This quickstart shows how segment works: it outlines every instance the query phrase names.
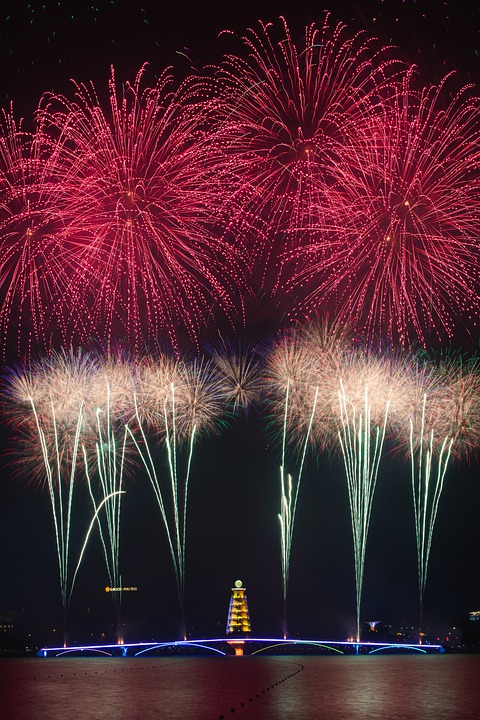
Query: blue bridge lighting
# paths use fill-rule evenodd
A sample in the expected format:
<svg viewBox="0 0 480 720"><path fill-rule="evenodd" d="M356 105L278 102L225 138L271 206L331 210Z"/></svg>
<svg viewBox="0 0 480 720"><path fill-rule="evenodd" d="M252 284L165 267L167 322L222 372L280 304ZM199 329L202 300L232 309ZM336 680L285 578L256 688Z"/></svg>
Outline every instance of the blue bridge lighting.
<svg viewBox="0 0 480 720"><path fill-rule="evenodd" d="M287 652L293 649L299 654L319 650L339 654L365 654L398 652L441 653L445 651L442 645L432 644L417 644L377 642L360 642L337 640L329 640L239 637L196 639L169 641L156 641L118 644L78 645L63 647L43 647L36 654L41 657L57 657L86 654L119 657L137 657L149 654L169 654L176 652L189 651L189 654L195 654L195 650L226 656L235 654L235 646L243 645L243 655L281 654L282 648Z"/></svg>

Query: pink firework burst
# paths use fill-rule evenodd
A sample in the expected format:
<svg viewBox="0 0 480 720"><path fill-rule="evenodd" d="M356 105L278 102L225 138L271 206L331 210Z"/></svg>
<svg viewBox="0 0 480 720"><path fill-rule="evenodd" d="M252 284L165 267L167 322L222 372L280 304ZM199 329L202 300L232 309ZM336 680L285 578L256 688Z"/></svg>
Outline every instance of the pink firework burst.
<svg viewBox="0 0 480 720"><path fill-rule="evenodd" d="M62 310L65 296L73 297L73 293L62 257L64 252L64 241L71 219L65 212L61 201L60 182L63 169L57 165L60 160L48 138L37 132L30 133L23 130L22 122L15 119L14 112L3 112L0 128L0 326L1 348L4 359L8 348L19 356L30 356L32 351L49 350L54 335L61 343L66 343L69 332L67 315Z"/></svg>
<svg viewBox="0 0 480 720"><path fill-rule="evenodd" d="M268 278L275 289L282 291L281 265L284 252L306 242L332 212L330 187L337 182L333 171L344 155L345 144L366 121L379 101L381 92L386 92L400 65L388 50L361 32L349 37L345 24L332 24L329 13L325 13L322 26L308 25L298 43L294 40L286 21L280 17L280 25L260 23L259 31L250 28L242 40L241 53L227 55L215 71L213 85L217 93L213 102L216 138L224 154L219 172L224 176L232 207L240 208L238 231L250 234L253 253L259 262L262 284Z"/></svg>
<svg viewBox="0 0 480 720"><path fill-rule="evenodd" d="M378 107L375 119L359 129L350 153L336 168L338 182L333 191L339 194L334 227L313 236L309 247L294 253L291 259L293 271L288 289L303 296L296 309L309 313L312 309L328 305L334 308L339 317L350 321L372 339L380 336L405 345L437 339L451 339L460 320L474 333L479 309L480 270L480 102L468 86L449 92L452 75L446 76L438 86L422 86L415 68L410 68L395 95ZM304 267L298 271L299 255Z"/></svg>
<svg viewBox="0 0 480 720"><path fill-rule="evenodd" d="M44 99L40 113L42 130L61 142L65 163L69 166L64 181L72 213L83 231L71 235L64 259L71 271L73 294L83 299L82 318L72 317L70 321L79 331L79 342L91 336L105 344L118 339L127 340L132 349L138 350L167 337L176 349L183 334L195 342L207 323L218 312L229 319L241 313L241 295L242 275L236 251L222 239L222 233L215 228L215 211L218 195L213 190L202 105L190 90L189 81L172 90L172 78L166 69L152 87L144 87L145 66L141 68L134 82L118 86L112 69L109 87L109 108L105 111L93 85L77 85L74 99L52 96Z"/></svg>

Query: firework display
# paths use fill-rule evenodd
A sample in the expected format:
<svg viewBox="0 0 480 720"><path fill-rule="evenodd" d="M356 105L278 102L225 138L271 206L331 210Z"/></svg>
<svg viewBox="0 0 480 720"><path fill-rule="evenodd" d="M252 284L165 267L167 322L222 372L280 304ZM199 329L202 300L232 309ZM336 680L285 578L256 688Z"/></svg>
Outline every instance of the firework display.
<svg viewBox="0 0 480 720"><path fill-rule="evenodd" d="M480 300L480 100L477 89L449 71L433 84L393 49L363 32L354 33L325 11L319 24L309 23L297 40L284 17L238 33L222 32L222 40L232 45L219 62L188 72L178 84L171 68L142 67L128 80L111 67L107 85L72 80L70 93L46 92L38 100L30 125L9 104L0 118L0 351L4 366L3 413L15 436L15 470L48 491L53 517L64 620L90 538L97 533L105 562L121 641L121 512L131 474L144 477L154 494L173 565L185 639L187 635L185 611L188 499L197 443L221 430L240 414L257 409L278 448L280 475L278 511L285 639L291 558L300 489L311 455L329 454L345 473L351 523L355 588L355 638L359 642L368 533L383 457L392 449L409 463L415 524L421 620L434 530L448 467L476 455L480 434L480 364L476 354L427 354L432 345L451 346L457 336L477 340ZM268 342L238 340L256 314L261 324L267 304L281 317ZM76 504L79 493L86 494L92 514L79 518ZM80 546L71 548L72 524L80 526Z"/></svg>
<svg viewBox="0 0 480 720"><path fill-rule="evenodd" d="M340 317L352 323L367 336L408 345L417 340L451 338L461 317L474 326L478 308L479 278L478 243L480 182L479 172L480 103L470 87L457 91L453 75L447 76L438 87L422 85L414 68L410 68L392 96L378 108L375 118L357 129L355 140L336 165L338 201L336 205L334 238L322 233L310 237L308 248L294 251L292 263L308 260L288 281L292 290L302 283L307 290L303 302L306 310L332 302Z"/></svg>
<svg viewBox="0 0 480 720"><path fill-rule="evenodd" d="M92 84L73 83L71 96L48 93L40 97L31 132L25 132L11 107L4 112L0 135L0 247L2 343L21 354L96 341L104 347L121 340L138 352L162 339L178 350L182 340L197 343L208 325L224 320L239 329L245 322L245 303L253 291L269 295L290 319L327 311L354 326L370 339L382 337L406 345L433 337L451 338L460 319L473 333L479 308L479 158L480 105L474 90L449 73L437 86L426 83L415 68L397 60L393 51L362 33L352 35L326 13L321 24L307 26L301 42L295 41L285 19L250 30L240 39L241 50L227 54L222 62L176 84L168 68L149 85L147 66L141 68L132 82L119 83L112 68L107 96Z"/></svg>
<svg viewBox="0 0 480 720"><path fill-rule="evenodd" d="M176 348L182 327L189 340L195 342L215 307L228 316L240 310L242 274L240 258L215 230L215 211L222 201L212 180L201 103L191 98L186 86L172 91L170 76L165 71L153 87L144 86L144 67L122 93L112 72L109 88L109 108L102 108L94 87L76 86L73 99L46 95L39 104L34 137L25 136L8 115L3 139L2 174L4 197L1 237L3 310L4 326L10 326L5 341L14 331L18 336L18 346L25 354L31 345L48 352L54 343L83 345L96 339L103 347L123 338L137 352L163 335ZM22 319L11 317L14 306Z"/></svg>
<svg viewBox="0 0 480 720"><path fill-rule="evenodd" d="M417 547L421 608L423 603L433 531L447 468L452 457L465 458L478 450L480 394L478 359L449 355L436 362L392 351L375 352L341 327L319 322L280 334L259 365L256 347L252 355L214 352L211 358L180 359L165 355L129 357L61 353L36 364L10 372L5 379L6 411L17 439L38 480L48 486L53 512L65 614L93 523L97 525L112 587L122 587L119 566L121 501L128 473L141 466L153 489L167 537L175 573L185 635L185 574L188 494L194 449L201 434L208 434L224 426L229 417L255 403L259 408L267 401L267 417L281 438L279 515L284 612L284 633L287 637L286 609L290 562L299 491L309 452L333 451L343 462L347 484L353 541L356 594L356 638L360 637L361 608L367 540L377 479L386 442L405 447L410 460ZM69 573L69 543L74 491L80 477L85 481L95 511L73 576ZM116 597L116 614L119 622L121 597ZM166 459L159 458L157 447L164 447Z"/></svg>
<svg viewBox="0 0 480 720"><path fill-rule="evenodd" d="M224 153L220 170L233 200L241 205L242 231L247 224L254 233L255 241L254 254L261 264L256 269L267 283L273 273L275 291L282 292L285 277L281 269L286 252L294 247L301 253L305 244L330 224L337 211L331 189L337 185L335 169L345 154L345 147L373 112L382 92L387 90L388 82L401 65L388 57L387 51L363 33L351 37L343 24L333 22L327 12L320 27L313 24L307 27L301 44L296 44L284 19L277 24L260 24L259 30L251 29L241 38L244 53L229 54L216 70L213 87L216 131Z"/></svg>
<svg viewBox="0 0 480 720"><path fill-rule="evenodd" d="M88 539L95 523L99 529L109 577L113 586L119 586L118 560L120 529L120 500L123 493L123 465L125 453L125 442L118 453L112 418L112 400L107 376L112 369L112 362L107 362L103 368L97 359L83 353L55 353L46 360L36 363L30 368L20 368L10 373L6 390L11 401L6 407L12 423L20 451L16 459L24 473L26 463L31 469L31 480L46 485L50 499L55 532L64 620L64 634L68 607ZM83 547L79 550L76 568L71 572L71 529L74 498L78 493L78 482L82 457L85 481L93 504L93 516L84 536ZM91 465L95 467L99 488L92 475ZM118 625L120 609L117 603L115 607ZM114 406L117 415L120 407Z"/></svg>
<svg viewBox="0 0 480 720"><path fill-rule="evenodd" d="M360 613L367 538L378 471L391 413L396 413L397 403L403 407L408 386L403 366L393 354L387 355L372 354L368 349L355 344L353 337L339 327L318 323L304 327L281 342L273 353L271 365L277 371L270 379L271 385L280 392L285 386L285 409L283 414L282 467L282 511L281 515L282 543L289 550L284 553L283 565L287 566L289 556L297 494L308 441L322 451L329 448L337 449L343 460L347 482L353 536L356 591L356 638L360 636ZM293 502L285 500L291 497L291 478L286 493L283 475L283 462L286 438L298 439L299 427L304 429L305 443ZM288 411L291 383L298 396L292 395L295 412ZM288 542L284 540L285 527L289 527Z"/></svg>
<svg viewBox="0 0 480 720"><path fill-rule="evenodd" d="M36 481L49 487L57 542L61 591L65 614L93 522L89 526L72 580L69 570L70 540L74 489L83 478L94 508L93 518L98 528L111 587L121 588L120 557L120 516L122 496L125 492L125 477L140 464L151 482L165 528L172 558L184 623L185 559L188 490L194 448L202 435L213 432L224 424L232 394L231 385L217 367L218 362L224 369L229 361L199 359L181 360L164 355L129 358L128 363L125 357L63 352L53 355L44 361L10 372L5 380L6 410L22 453L16 458L24 471L26 458L34 471ZM121 592L112 593L118 628L120 628ZM160 443L166 450L166 464L159 460L155 448Z"/></svg>
<svg viewBox="0 0 480 720"><path fill-rule="evenodd" d="M429 362L417 361L411 364L409 378L411 391L409 395L409 407L405 406L405 412L397 416L396 438L407 450L411 468L411 478L417 551L420 615L420 628L422 627L424 599L433 534L447 470L452 459L465 460L478 451L480 432L480 378L478 357L465 357L460 353L445 355Z"/></svg>
<svg viewBox="0 0 480 720"><path fill-rule="evenodd" d="M284 601L286 597L291 547L299 486L305 460L306 446L310 443L317 451L334 450L343 461L347 483L353 538L356 591L356 638L360 639L361 607L367 540L380 464L386 442L406 447L410 465L417 548L421 616L434 526L446 473L451 458L464 459L478 450L480 433L480 390L477 357L447 355L437 362L394 351L374 352L340 326L315 323L305 325L280 337L269 358L266 380L272 400L269 411L281 433L281 510L280 514ZM287 444L299 461L297 482L284 469Z"/></svg>
<svg viewBox="0 0 480 720"><path fill-rule="evenodd" d="M204 361L197 358L189 362L182 362L163 357L158 359L150 358L141 365L137 373L133 417L127 428L152 486L166 532L174 569L182 617L182 635L186 640L185 609L185 570L188 493L194 449L201 435L212 431L219 426L226 411L226 400L228 393L213 361ZM159 462L153 449L159 441L164 446L167 458L166 468Z"/></svg>
<svg viewBox="0 0 480 720"><path fill-rule="evenodd" d="M1 295L0 316L3 358L7 346L11 344L14 353L21 357L49 346L48 334L55 328L58 342L65 346L69 340L68 314L63 311L65 297L69 296L69 282L62 256L62 241L65 228L65 220L62 213L60 177L62 169L56 169L56 153L52 145L38 135L25 132L11 110L3 113L0 146L0 235Z"/></svg>

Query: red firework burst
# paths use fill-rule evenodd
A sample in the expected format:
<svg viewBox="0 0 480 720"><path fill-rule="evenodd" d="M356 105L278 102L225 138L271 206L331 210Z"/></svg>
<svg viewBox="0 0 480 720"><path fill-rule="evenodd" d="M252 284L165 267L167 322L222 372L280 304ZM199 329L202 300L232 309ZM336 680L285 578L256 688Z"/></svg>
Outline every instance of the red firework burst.
<svg viewBox="0 0 480 720"><path fill-rule="evenodd" d="M248 226L253 232L254 252L264 265L265 276L285 250L304 242L319 226L319 216L331 214L329 187L336 182L333 170L344 154L345 145L372 112L400 65L387 49L379 47L376 40L367 38L363 32L349 36L343 23L332 24L327 12L320 28L311 23L298 43L293 40L286 21L280 17L280 32L275 24L260 24L260 32L250 29L242 39L242 54L228 54L215 72L214 84L217 94L214 104L218 141L224 153L220 170L230 191L232 205L240 208L241 230Z"/></svg>
<svg viewBox="0 0 480 720"><path fill-rule="evenodd" d="M64 176L63 195L68 197L70 214L83 230L69 236L63 259L68 266L74 297L82 297L81 318L74 311L69 323L79 330L78 341L93 337L105 344L125 338L136 351L167 336L176 348L183 328L195 342L208 320L218 309L229 318L239 312L242 277L236 253L215 229L215 211L218 194L214 193L201 103L190 93L188 81L172 91L172 78L166 70L152 87L143 87L144 66L133 83L118 88L112 68L109 86L109 109L104 110L93 86L77 85L74 99L49 95L43 102L40 113L42 131L61 143L62 160L69 170Z"/></svg>
<svg viewBox="0 0 480 720"><path fill-rule="evenodd" d="M406 345L416 341L451 338L461 318L470 332L474 331L479 310L480 268L479 241L480 231L480 102L467 86L450 94L448 87L453 78L450 74L437 86L421 86L415 68L410 68L394 96L383 104L373 122L358 128L357 139L348 157L336 167L337 183L332 192L339 195L334 222L313 236L309 247L293 254L290 289L304 297L295 310L310 312L314 308L332 305L341 319L347 319L371 338L382 337ZM304 267L297 271L300 255Z"/></svg>
<svg viewBox="0 0 480 720"><path fill-rule="evenodd" d="M40 133L30 133L23 130L21 121L17 121L12 110L3 113L0 130L0 324L1 350L5 358L7 346L20 356L28 356L33 351L50 349L53 334L65 344L69 333L67 316L62 310L64 297L69 290L69 279L62 261L64 240L70 220L63 212L60 188L61 168L57 166L59 159L49 140Z"/></svg>

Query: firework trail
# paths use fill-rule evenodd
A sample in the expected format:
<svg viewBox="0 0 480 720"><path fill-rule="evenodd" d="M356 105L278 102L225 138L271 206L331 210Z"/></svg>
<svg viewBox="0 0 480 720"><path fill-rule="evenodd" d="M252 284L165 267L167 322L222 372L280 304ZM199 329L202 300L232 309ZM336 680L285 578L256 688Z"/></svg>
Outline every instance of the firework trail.
<svg viewBox="0 0 480 720"><path fill-rule="evenodd" d="M311 430L315 414L318 395L318 386L316 389L308 428L305 435L304 444L298 471L296 482L289 473L285 478L287 429L289 406L289 391L290 385L288 381L285 396L284 428L282 442L282 456L280 470L280 483L281 487L279 520L280 526L281 555L282 563L283 600L284 612L284 638L287 638L287 623L286 614L287 594L290 571L290 560L293 535L299 491L304 467L306 454L310 439Z"/></svg>
<svg viewBox="0 0 480 720"><path fill-rule="evenodd" d="M459 460L467 458L478 450L478 440L480 436L480 363L478 357L465 358L460 352L445 355L434 361L412 363L410 377L413 390L408 411L401 419L398 429L401 443L408 448L411 470L411 480L416 536L420 614L420 632L422 631L424 600L433 535L447 470L453 458Z"/></svg>
<svg viewBox="0 0 480 720"><path fill-rule="evenodd" d="M165 355L158 358L145 358L137 369L132 420L127 427L153 488L166 532L174 569L182 617L182 636L186 640L185 607L185 569L188 493L194 449L201 434L213 431L218 425L220 417L225 411L226 399L225 386L220 375L215 372L213 362L196 358L190 361L173 360ZM151 443L162 444L166 453L168 482L163 476Z"/></svg>
<svg viewBox="0 0 480 720"><path fill-rule="evenodd" d="M363 584L366 547L374 494L385 435L390 403L388 399L385 404L383 418L379 424L372 422L372 411L371 402L373 393L366 381L363 386L363 401L352 401L341 377L338 395L341 425L338 431L338 440L344 461L348 490L352 525L355 567L356 593L356 639L360 641L360 614Z"/></svg>
<svg viewBox="0 0 480 720"><path fill-rule="evenodd" d="M291 254L292 277L287 283L288 290L301 295L297 308L300 313L328 305L340 319L348 319L366 338L408 346L417 341L424 345L431 340L451 340L460 323L474 334L479 310L480 264L478 239L480 235L480 102L469 86L456 90L453 76L449 75L437 86L423 86L415 69L410 68L394 94L377 107L377 116L358 126L355 141L336 165L337 183L333 191L338 194L334 222L329 232L313 234L307 247ZM304 257L303 269L298 266L299 254Z"/></svg>
<svg viewBox="0 0 480 720"><path fill-rule="evenodd" d="M70 577L70 539L74 493L76 483L85 409L83 390L92 372L91 360L79 354L74 357L59 353L29 369L25 368L10 372L6 378L7 413L17 436L21 454L19 461L24 473L26 464L30 467L33 480L47 486L49 494L55 533L65 635L68 605L73 587Z"/></svg>
<svg viewBox="0 0 480 720"><path fill-rule="evenodd" d="M127 445L124 424L118 419L132 392L126 393L126 365L111 358L102 360L91 354L64 352L51 353L48 358L8 374L5 382L6 412L18 437L20 452L17 461L24 474L25 466L30 467L32 479L48 488L55 531L65 632L67 612L86 545L94 525L98 526L111 585L115 587L122 586L118 568L120 505ZM74 499L79 478L85 478L89 494L93 504L93 516L74 570L70 572L71 558L70 542ZM114 605L119 623L120 597L114 597ZM123 440L119 451L117 438L120 427L123 433ZM98 479L98 491L94 480L94 474Z"/></svg>
<svg viewBox="0 0 480 720"><path fill-rule="evenodd" d="M281 438L280 481L280 510L279 514L282 575L284 623L284 637L287 638L287 598L290 570L291 549L295 524L299 492L308 448L312 441L312 430L317 419L317 411L321 414L323 397L317 384L310 354L306 350L306 345L302 333L292 329L282 333L267 356L264 382L269 403L269 413L272 425ZM287 471L288 464L295 468L294 476Z"/></svg>
<svg viewBox="0 0 480 720"><path fill-rule="evenodd" d="M329 187L336 184L333 171L342 156L347 138L356 134L358 125L365 123L400 64L390 59L390 54L362 32L350 37L344 24L332 22L329 14L325 13L321 26L308 25L301 40L296 43L284 18L279 18L279 23L259 24L258 30L250 28L240 40L241 51L226 55L222 63L214 69L212 104L215 110L212 134L223 150L219 171L225 178L223 186L230 189L230 205L238 210L238 233L248 238L251 230L254 255L258 262L264 264L263 283L287 249L303 245L332 212ZM277 279L274 289L281 290L281 279Z"/></svg>
<svg viewBox="0 0 480 720"><path fill-rule="evenodd" d="M121 506L126 468L127 452L132 446L123 418L128 409L133 387L131 364L124 358L117 356L110 356L98 362L96 373L92 375L86 398L86 432L82 444L85 476L98 527L111 588L118 588L111 593L117 624L117 639L120 644L123 640L121 630L122 579L119 566L120 544L120 524ZM98 512L103 505L105 512ZM95 475L98 483L92 482Z"/></svg>
<svg viewBox="0 0 480 720"><path fill-rule="evenodd" d="M356 596L356 638L360 641L360 617L367 541L373 502L384 445L392 414L404 408L409 389L404 360L400 355L390 351L376 352L358 342L349 332L337 325L338 333L336 337L319 323L304 328L306 353L310 355L310 382L320 389L321 402L314 418L312 436L320 449L334 448L339 452L343 460L347 483L353 540Z"/></svg>

